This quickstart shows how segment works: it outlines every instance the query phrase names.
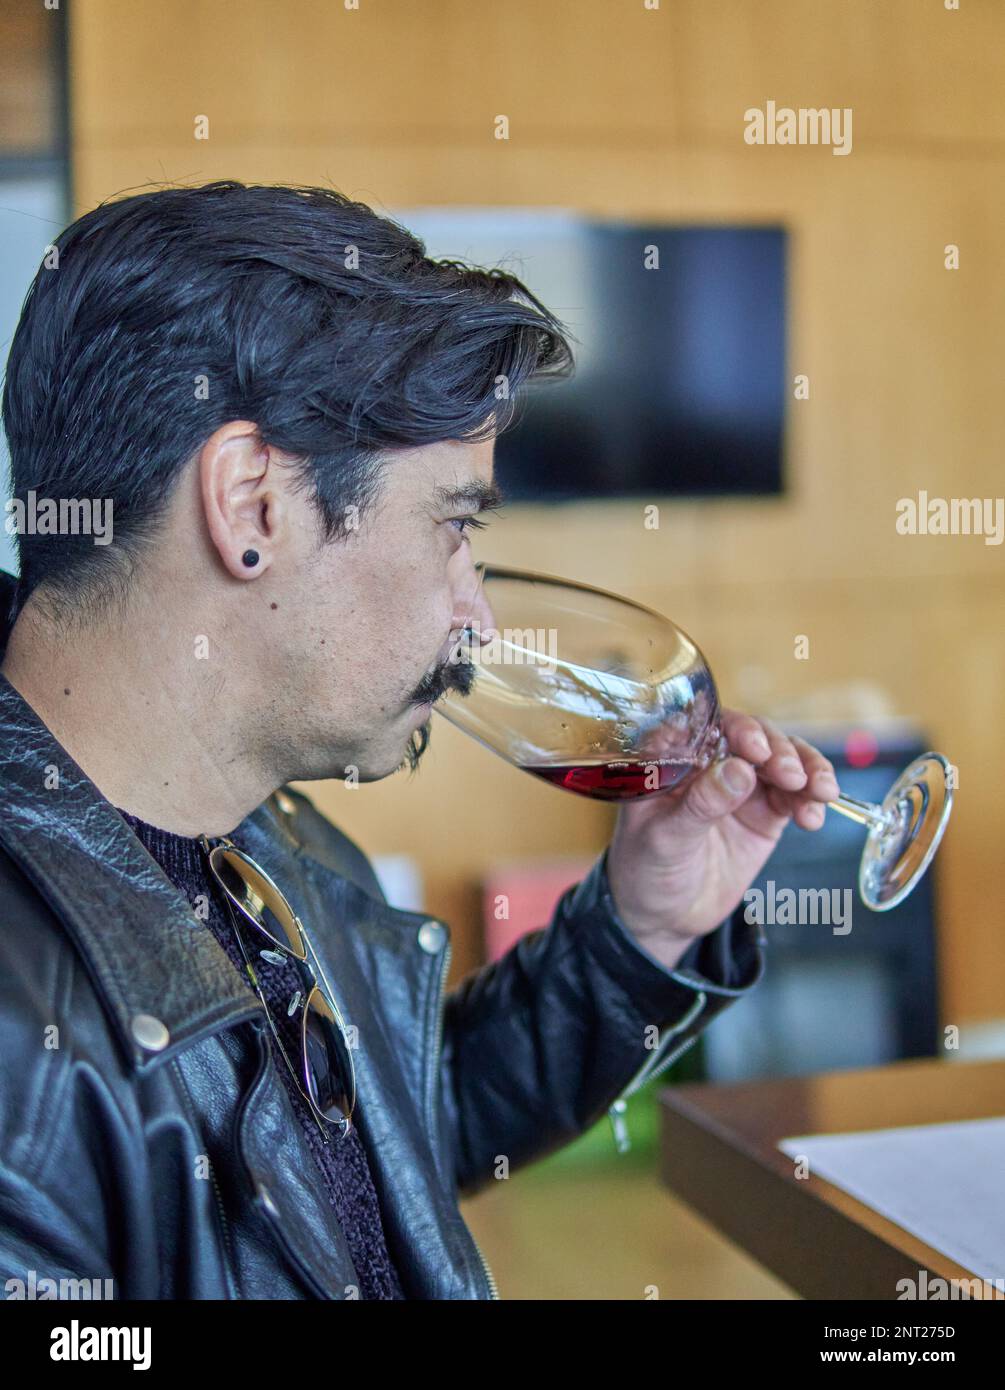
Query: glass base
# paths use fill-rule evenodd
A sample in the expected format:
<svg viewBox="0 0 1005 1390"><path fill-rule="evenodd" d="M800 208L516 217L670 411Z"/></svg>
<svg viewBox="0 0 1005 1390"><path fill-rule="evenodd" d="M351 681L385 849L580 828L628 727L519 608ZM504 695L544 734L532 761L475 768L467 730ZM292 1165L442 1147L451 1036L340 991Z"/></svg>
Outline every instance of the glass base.
<svg viewBox="0 0 1005 1390"><path fill-rule="evenodd" d="M927 869L943 836L952 806L952 788L949 784L949 763L940 753L930 752L917 759L897 778L880 807L886 824L870 828L860 864L859 889L863 901L871 910L884 911L895 907L912 891Z"/></svg>

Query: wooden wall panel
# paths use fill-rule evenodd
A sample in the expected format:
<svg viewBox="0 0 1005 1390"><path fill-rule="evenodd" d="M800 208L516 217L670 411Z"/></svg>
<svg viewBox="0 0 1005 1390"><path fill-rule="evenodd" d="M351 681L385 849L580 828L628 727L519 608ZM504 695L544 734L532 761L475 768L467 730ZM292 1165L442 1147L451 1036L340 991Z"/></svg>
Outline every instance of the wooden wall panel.
<svg viewBox="0 0 1005 1390"><path fill-rule="evenodd" d="M0 158L12 156L52 156L58 144L60 103L58 94L57 57L59 46L59 20L40 6L11 5L0 6Z"/></svg>

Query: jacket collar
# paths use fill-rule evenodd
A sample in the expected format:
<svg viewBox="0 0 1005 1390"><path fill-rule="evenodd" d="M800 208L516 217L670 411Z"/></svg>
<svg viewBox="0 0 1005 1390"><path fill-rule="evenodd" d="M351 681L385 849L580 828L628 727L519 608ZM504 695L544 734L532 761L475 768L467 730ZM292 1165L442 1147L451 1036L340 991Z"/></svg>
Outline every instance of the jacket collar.
<svg viewBox="0 0 1005 1390"><path fill-rule="evenodd" d="M139 1070L152 1068L195 1040L264 1011L225 953L118 812L58 742L27 700L0 674L0 843L30 880L71 935L114 1025L128 1061ZM270 799L240 823L274 837L288 834Z"/></svg>

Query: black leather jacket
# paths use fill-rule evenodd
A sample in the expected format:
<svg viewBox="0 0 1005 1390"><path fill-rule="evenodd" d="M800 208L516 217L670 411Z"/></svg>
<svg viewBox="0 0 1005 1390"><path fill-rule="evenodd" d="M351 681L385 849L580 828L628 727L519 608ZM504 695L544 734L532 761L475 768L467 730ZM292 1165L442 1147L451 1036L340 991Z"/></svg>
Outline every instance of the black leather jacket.
<svg viewBox="0 0 1005 1390"><path fill-rule="evenodd" d="M0 676L0 1270L7 1297L44 1279L111 1280L115 1298L353 1298L357 1280L345 1241L267 1045L263 1009L215 940L123 820L9 682ZM564 895L548 925L444 995L451 935L445 922L388 906L366 856L301 794L284 787L241 823L251 851L286 892L308 929L346 1020L358 1026L356 1119L370 1160L388 1240L408 1298L497 1298L494 1281L458 1209L458 1199L488 1185L505 1155L511 1171L571 1141L689 1045L714 1016L756 983L763 971L762 935L737 913L688 954L700 967L668 971L638 946L614 914L603 854L582 882ZM659 1025L659 1050L646 1048L646 1027ZM0 612L6 612L10 579L0 586Z"/></svg>

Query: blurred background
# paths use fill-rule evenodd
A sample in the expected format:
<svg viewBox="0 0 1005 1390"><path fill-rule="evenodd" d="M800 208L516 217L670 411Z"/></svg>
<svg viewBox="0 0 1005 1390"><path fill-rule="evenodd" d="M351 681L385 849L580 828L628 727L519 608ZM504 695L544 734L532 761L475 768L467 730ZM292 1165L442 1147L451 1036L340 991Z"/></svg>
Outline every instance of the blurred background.
<svg viewBox="0 0 1005 1390"><path fill-rule="evenodd" d="M279 9L265 0L63 0L0 0L0 344L8 344L27 285L57 231L100 201L154 184L217 180L331 185L412 227L430 253L512 268L568 325L580 343L578 380L544 393L497 449L498 474L515 500L474 544L476 557L587 581L667 613L701 644L726 702L804 730L836 761L843 791L875 800L916 752L938 747L959 770L954 816L932 873L899 909L874 917L856 901L853 932L769 927L768 976L657 1083L792 1075L942 1053L945 1028L959 1027L959 1057L1005 1056L1005 856L1001 853L1005 623L1003 549L978 535L898 535L900 498L999 498L1003 489L1002 324L1005 320L1005 8L995 0L764 0L513 0L499 7L454 0L293 0ZM451 984L549 917L553 904L605 847L614 811L522 775L437 718L420 774L349 790L338 782L301 788L375 859L390 900L449 920L455 940ZM665 1191L655 1177L656 1102L650 1088L629 1102L630 1153L617 1155L606 1121L572 1147L464 1205L505 1298L633 1298L655 1283L665 1298L791 1298L791 1292ZM832 813L817 835L789 829L767 871L777 884L854 885L862 831ZM853 110L853 148L746 144L744 112L767 105ZM504 942L484 905L501 891L517 905ZM0 564L15 569L8 535ZM643 268L655 246L660 274Z"/></svg>

